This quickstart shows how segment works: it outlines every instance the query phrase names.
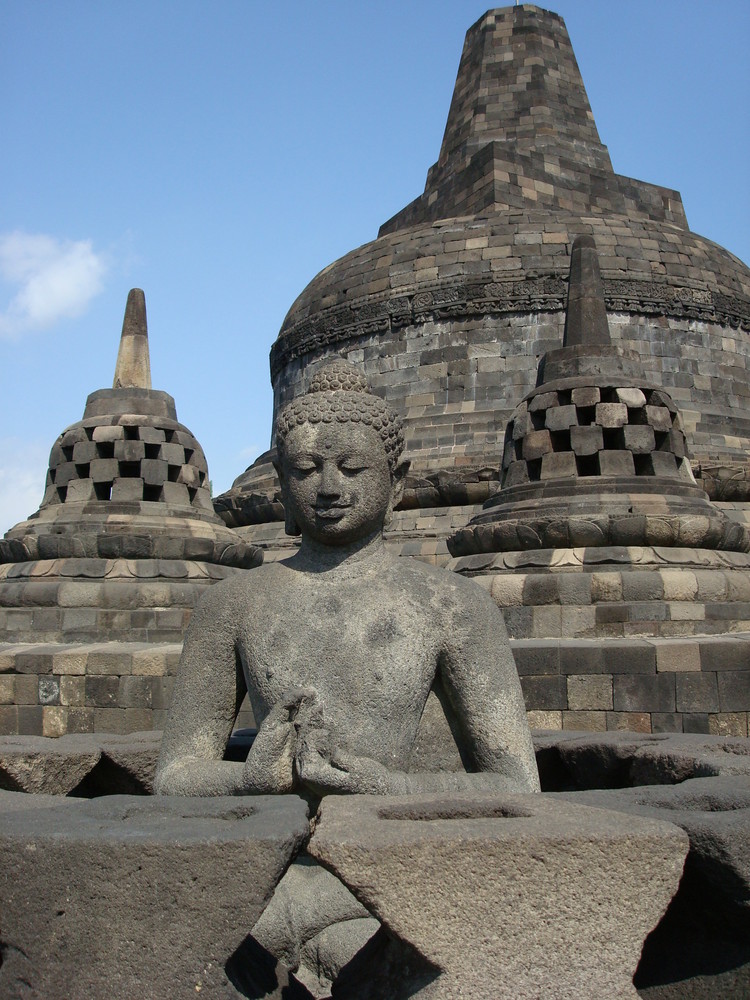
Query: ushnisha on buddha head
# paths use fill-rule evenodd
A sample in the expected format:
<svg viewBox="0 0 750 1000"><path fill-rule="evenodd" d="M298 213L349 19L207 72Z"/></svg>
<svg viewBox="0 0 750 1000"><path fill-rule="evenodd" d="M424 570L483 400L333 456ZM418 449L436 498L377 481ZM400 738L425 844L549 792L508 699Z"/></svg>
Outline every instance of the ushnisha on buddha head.
<svg viewBox="0 0 750 1000"><path fill-rule="evenodd" d="M306 393L294 399L281 410L276 421L277 467L286 515L286 532L329 546L348 545L377 534L389 520L393 509L401 495L409 463L400 459L405 445L402 421L381 398L372 393L363 374L346 361L336 359L321 366L313 376Z"/></svg>

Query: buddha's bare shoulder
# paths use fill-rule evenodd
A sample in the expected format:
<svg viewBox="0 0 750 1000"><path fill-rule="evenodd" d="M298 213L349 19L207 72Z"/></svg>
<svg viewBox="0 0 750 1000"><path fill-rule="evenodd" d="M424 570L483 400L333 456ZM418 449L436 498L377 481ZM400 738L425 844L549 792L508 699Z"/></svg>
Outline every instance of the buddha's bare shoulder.
<svg viewBox="0 0 750 1000"><path fill-rule="evenodd" d="M429 596L433 603L437 601L443 609L452 608L456 610L484 615L489 614L501 614L497 606L483 587L471 580L454 573L444 568L431 565L412 558L392 556L388 564L389 583L395 588L401 587L404 592L412 592L421 597Z"/></svg>
<svg viewBox="0 0 750 1000"><path fill-rule="evenodd" d="M221 617L236 616L239 610L253 605L262 600L263 595L277 588L290 573L280 562L272 562L247 570L242 570L231 576L212 585L201 598L198 607L200 611L209 614L220 613Z"/></svg>

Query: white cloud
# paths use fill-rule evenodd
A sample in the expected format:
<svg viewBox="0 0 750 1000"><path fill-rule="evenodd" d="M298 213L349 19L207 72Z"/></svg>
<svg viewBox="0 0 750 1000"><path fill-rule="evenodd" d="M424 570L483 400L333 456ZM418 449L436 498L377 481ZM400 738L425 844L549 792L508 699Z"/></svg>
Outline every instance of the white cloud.
<svg viewBox="0 0 750 1000"><path fill-rule="evenodd" d="M62 318L75 318L84 312L92 298L100 292L106 268L104 256L94 251L90 240L60 240L46 234L32 234L17 231L0 235L0 276L8 284L17 288L7 307L0 312L0 336L13 337L24 332L49 328Z"/></svg>
<svg viewBox="0 0 750 1000"><path fill-rule="evenodd" d="M38 442L26 442L16 437L0 438L0 536L17 523L25 519L37 510L43 497L50 448Z"/></svg>

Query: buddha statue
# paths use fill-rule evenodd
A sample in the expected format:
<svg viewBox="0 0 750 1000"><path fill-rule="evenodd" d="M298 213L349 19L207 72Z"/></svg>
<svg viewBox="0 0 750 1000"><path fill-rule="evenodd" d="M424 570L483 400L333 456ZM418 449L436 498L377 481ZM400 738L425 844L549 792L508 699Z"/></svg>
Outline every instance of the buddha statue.
<svg viewBox="0 0 750 1000"><path fill-rule="evenodd" d="M449 572L389 553L382 532L403 489L408 463L403 461L403 424L352 365L338 360L318 368L305 394L292 400L279 414L276 429L278 468L288 533L302 535L298 551L288 558L214 584L196 608L186 636L156 776L157 793L192 795L298 793L312 801L330 793L400 794L470 788L533 792L540 787L520 685L501 612L481 586ZM259 728L245 763L222 759L246 690Z"/></svg>

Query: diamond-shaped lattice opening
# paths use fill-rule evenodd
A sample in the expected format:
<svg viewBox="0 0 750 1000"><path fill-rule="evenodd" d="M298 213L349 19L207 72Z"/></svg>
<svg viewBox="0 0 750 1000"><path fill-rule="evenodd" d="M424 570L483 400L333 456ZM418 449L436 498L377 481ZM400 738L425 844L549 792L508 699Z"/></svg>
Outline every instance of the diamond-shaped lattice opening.
<svg viewBox="0 0 750 1000"><path fill-rule="evenodd" d="M591 455L576 455L576 462L577 474L582 477L593 476L600 476L598 453Z"/></svg>
<svg viewBox="0 0 750 1000"><path fill-rule="evenodd" d="M141 473L140 462L132 462L120 461L118 464L119 477L124 478L139 478Z"/></svg>
<svg viewBox="0 0 750 1000"><path fill-rule="evenodd" d="M527 461L527 466L529 478L530 481L535 482L541 479L542 458Z"/></svg>
<svg viewBox="0 0 750 1000"><path fill-rule="evenodd" d="M75 465L77 478L84 479L89 477L89 469L90 467L88 463L84 463Z"/></svg>
<svg viewBox="0 0 750 1000"><path fill-rule="evenodd" d="M145 458L150 459L159 459L160 445L155 443L145 443Z"/></svg>
<svg viewBox="0 0 750 1000"><path fill-rule="evenodd" d="M99 458L114 458L114 442L111 441L96 442L96 453Z"/></svg>
<svg viewBox="0 0 750 1000"><path fill-rule="evenodd" d="M654 474L653 469L653 464L650 455L633 455L636 475L645 476L651 476Z"/></svg>
<svg viewBox="0 0 750 1000"><path fill-rule="evenodd" d="M162 498L162 492L161 487L147 484L144 484L143 493L143 497L144 501L155 502L160 502Z"/></svg>
<svg viewBox="0 0 750 1000"><path fill-rule="evenodd" d="M565 430L555 431L550 433L550 437L554 453L555 452L567 452L571 451L571 439L570 430Z"/></svg>
<svg viewBox="0 0 750 1000"><path fill-rule="evenodd" d="M101 482L95 482L94 487L95 495L97 500L103 500L107 501L111 499L112 483L111 481L105 481Z"/></svg>
<svg viewBox="0 0 750 1000"><path fill-rule="evenodd" d="M125 425L124 428L124 434L125 440L138 440L139 436L138 431L138 427L131 425Z"/></svg>

